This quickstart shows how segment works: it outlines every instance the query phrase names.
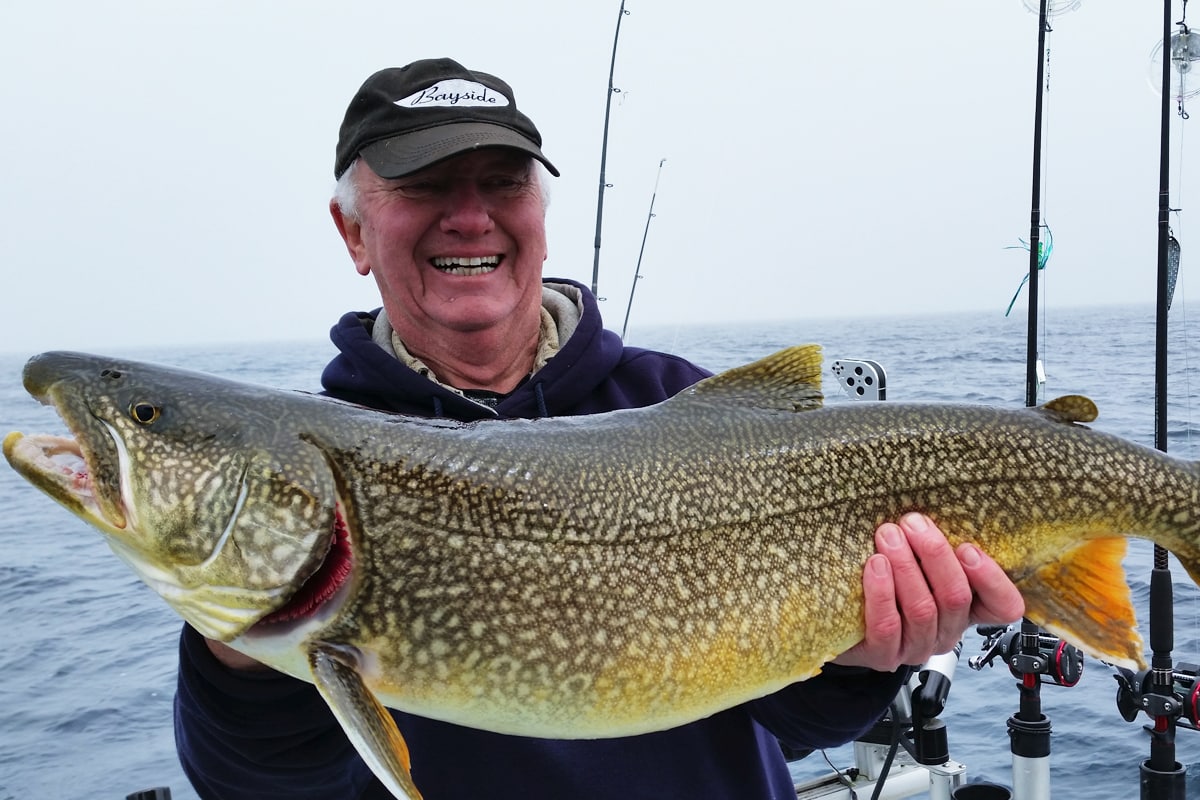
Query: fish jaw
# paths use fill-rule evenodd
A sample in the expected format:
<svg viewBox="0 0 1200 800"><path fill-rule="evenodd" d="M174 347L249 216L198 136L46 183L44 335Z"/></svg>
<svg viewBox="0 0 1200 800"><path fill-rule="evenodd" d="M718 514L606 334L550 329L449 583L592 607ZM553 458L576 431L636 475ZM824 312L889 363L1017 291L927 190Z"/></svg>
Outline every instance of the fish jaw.
<svg viewBox="0 0 1200 800"><path fill-rule="evenodd" d="M128 514L131 506L122 488L128 486L129 461L120 436L91 406L88 393L79 391L76 383L70 379L89 364L89 356L73 353L47 353L32 357L26 364L22 374L24 387L37 401L55 409L74 437L73 453L86 467L87 507L94 507L98 514L96 519L105 521L118 530L128 528ZM70 493L59 496L46 492L77 514ZM85 521L94 524L93 517L80 515ZM100 376L101 381L106 380L108 370L103 370ZM101 527L107 534L113 531Z"/></svg>
<svg viewBox="0 0 1200 800"><path fill-rule="evenodd" d="M10 465L29 482L80 518L108 535L118 535L125 529L127 520L122 504L100 503L95 492L83 454L76 440L68 437L49 435L37 435L27 436L19 432L10 432L3 441L3 452Z"/></svg>
<svg viewBox="0 0 1200 800"><path fill-rule="evenodd" d="M281 608L303 588L289 586L255 591L235 586L214 586L201 581L195 583L181 579L180 571L188 572L187 567L162 568L129 541L138 539L137 530L130 530L124 512L115 520L97 501L90 472L79 443L73 438L54 435L27 435L13 431L3 440L3 452L12 467L34 486L105 535L111 549L153 590L203 634L214 639L227 640L249 629L265 616L261 607L270 607L272 614L282 614ZM343 566L335 577L339 583L345 579L348 567ZM344 564L349 564L348 546L341 553ZM222 549L219 545L208 560L218 557Z"/></svg>

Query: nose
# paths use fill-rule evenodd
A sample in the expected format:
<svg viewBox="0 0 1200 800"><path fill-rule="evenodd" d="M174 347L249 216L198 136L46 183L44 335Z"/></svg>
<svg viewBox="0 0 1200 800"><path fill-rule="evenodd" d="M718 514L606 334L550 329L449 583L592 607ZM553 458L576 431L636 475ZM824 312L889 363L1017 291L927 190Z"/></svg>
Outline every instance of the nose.
<svg viewBox="0 0 1200 800"><path fill-rule="evenodd" d="M490 232L494 225L489 204L484 194L475 185L463 183L457 185L447 194L445 207L441 222L443 232L456 233L465 237L476 237Z"/></svg>

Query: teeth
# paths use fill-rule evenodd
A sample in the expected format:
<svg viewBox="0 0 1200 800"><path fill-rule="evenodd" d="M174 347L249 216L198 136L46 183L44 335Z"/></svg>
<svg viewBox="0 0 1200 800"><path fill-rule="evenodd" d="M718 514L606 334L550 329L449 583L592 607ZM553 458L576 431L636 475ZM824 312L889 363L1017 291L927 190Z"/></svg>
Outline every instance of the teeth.
<svg viewBox="0 0 1200 800"><path fill-rule="evenodd" d="M484 274L493 270L499 265L501 257L496 255L483 257L439 257L432 259L433 265L439 269L457 275L473 275Z"/></svg>

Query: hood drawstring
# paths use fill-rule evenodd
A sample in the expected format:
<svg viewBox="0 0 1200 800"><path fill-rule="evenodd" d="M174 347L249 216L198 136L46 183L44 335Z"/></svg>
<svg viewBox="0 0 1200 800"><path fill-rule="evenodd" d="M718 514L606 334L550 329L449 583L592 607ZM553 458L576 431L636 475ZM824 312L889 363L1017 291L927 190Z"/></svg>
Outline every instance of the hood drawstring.
<svg viewBox="0 0 1200 800"><path fill-rule="evenodd" d="M440 398L435 395L432 397L434 417L441 418L445 417L443 404Z"/></svg>
<svg viewBox="0 0 1200 800"><path fill-rule="evenodd" d="M537 402L539 416L544 418L550 416L543 391L543 383L539 381L535 383L533 388Z"/></svg>

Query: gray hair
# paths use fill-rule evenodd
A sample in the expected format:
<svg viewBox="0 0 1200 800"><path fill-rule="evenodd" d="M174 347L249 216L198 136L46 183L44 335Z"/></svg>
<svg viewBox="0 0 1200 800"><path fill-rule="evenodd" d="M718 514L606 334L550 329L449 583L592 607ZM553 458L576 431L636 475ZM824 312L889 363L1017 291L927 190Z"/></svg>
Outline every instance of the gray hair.
<svg viewBox="0 0 1200 800"><path fill-rule="evenodd" d="M356 158L337 181L332 198L344 217L357 223L361 221L361 213L358 207L359 189L356 176L362 161L361 157ZM550 202L550 173L543 163L531 157L531 168L530 172L541 201L543 212L548 209Z"/></svg>

